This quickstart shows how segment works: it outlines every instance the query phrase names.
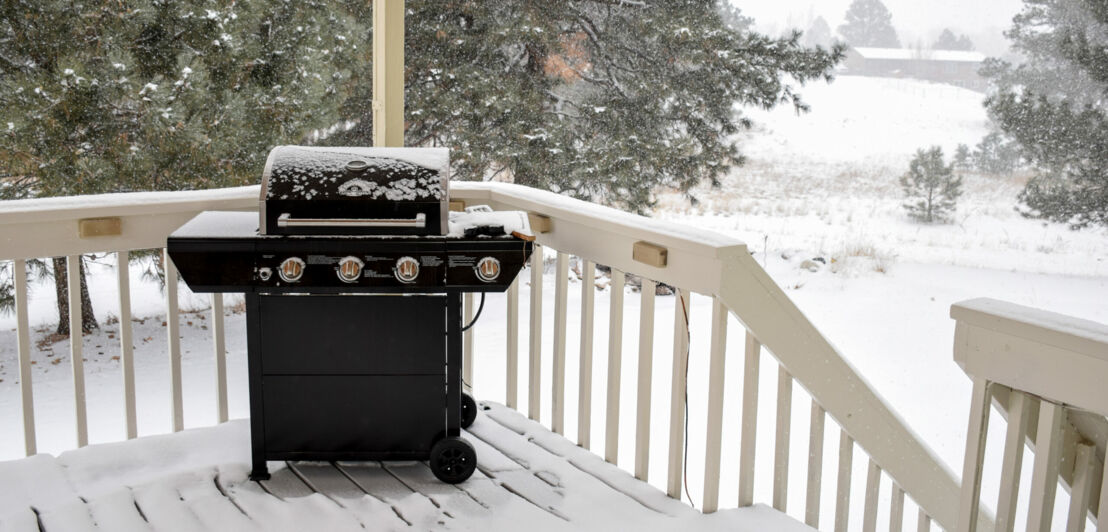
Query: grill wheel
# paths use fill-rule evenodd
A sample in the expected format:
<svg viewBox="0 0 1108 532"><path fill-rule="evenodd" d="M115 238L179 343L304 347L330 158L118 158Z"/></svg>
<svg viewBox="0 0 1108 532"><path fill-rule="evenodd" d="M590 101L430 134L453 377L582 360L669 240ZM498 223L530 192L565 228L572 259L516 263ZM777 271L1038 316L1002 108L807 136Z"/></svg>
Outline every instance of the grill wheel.
<svg viewBox="0 0 1108 532"><path fill-rule="evenodd" d="M431 451L430 460L430 467L433 473L440 481L450 484L460 483L468 479L476 469L476 452L470 443L459 437L447 437L436 442Z"/></svg>
<svg viewBox="0 0 1108 532"><path fill-rule="evenodd" d="M465 429L471 426L476 418L478 409L473 397L466 393L462 393L461 404L461 428Z"/></svg>

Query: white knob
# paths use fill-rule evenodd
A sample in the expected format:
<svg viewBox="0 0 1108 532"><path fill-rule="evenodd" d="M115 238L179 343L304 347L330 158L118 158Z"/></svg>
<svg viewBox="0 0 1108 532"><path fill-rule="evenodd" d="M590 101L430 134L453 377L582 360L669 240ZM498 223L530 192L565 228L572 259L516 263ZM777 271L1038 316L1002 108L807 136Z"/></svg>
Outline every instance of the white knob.
<svg viewBox="0 0 1108 532"><path fill-rule="evenodd" d="M299 280L302 276L304 271L305 263L302 259L295 257L291 257L284 260L279 267L278 272L280 278L287 283L293 283Z"/></svg>
<svg viewBox="0 0 1108 532"><path fill-rule="evenodd" d="M352 256L347 256L340 260L337 274L340 280L347 283L354 283L359 279L364 263L356 257Z"/></svg>
<svg viewBox="0 0 1108 532"><path fill-rule="evenodd" d="M478 261L475 267L476 274L481 281L488 283L495 281L498 277L501 271L500 261L493 257L485 257Z"/></svg>
<svg viewBox="0 0 1108 532"><path fill-rule="evenodd" d="M403 283L411 283L415 281L419 274L420 267L418 261L414 258L406 255L398 260L394 270L396 279Z"/></svg>

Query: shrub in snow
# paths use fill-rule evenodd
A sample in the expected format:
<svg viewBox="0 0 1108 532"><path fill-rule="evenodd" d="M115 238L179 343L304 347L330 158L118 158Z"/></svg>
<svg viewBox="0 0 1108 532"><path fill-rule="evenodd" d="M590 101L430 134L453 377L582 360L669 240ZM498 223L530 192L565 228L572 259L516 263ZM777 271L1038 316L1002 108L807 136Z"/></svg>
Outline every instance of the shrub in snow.
<svg viewBox="0 0 1108 532"><path fill-rule="evenodd" d="M936 145L927 150L919 149L910 163L909 171L899 179L907 200L903 205L911 218L928 223L948 220L955 208L957 199L961 194L962 178L953 173L953 165L945 164L942 149Z"/></svg>
<svg viewBox="0 0 1108 532"><path fill-rule="evenodd" d="M1019 168L1020 158L1019 146L1013 141L1007 139L995 131L985 136L977 146L972 155L974 166L981 172L995 174L1008 174Z"/></svg>

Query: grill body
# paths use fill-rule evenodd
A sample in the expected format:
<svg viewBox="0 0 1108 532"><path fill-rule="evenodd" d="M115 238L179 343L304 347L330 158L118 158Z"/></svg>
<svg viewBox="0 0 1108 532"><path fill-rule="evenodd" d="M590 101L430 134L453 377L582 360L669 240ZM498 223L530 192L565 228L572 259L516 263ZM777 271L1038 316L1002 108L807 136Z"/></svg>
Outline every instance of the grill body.
<svg viewBox="0 0 1108 532"><path fill-rule="evenodd" d="M267 460L425 460L434 458L436 446L459 438L462 426L462 294L468 292L498 292L506 290L528 259L532 243L512 236L466 238L446 233L446 211L414 201L375 205L361 192L344 200L331 197L271 198L280 187L262 185L262 213L204 212L174 232L168 239L166 250L193 292L245 292L246 303L253 479L268 479ZM413 213L431 224L417 230L382 235L378 226L358 226L356 220L384 220ZM362 149L337 149L326 153L330 166L337 167L335 152L371 166L379 153ZM277 227L282 216L286 219L340 221L338 233L315 233L335 226L324 223L305 232L296 224ZM317 158L303 164L284 160L272 153L265 176L275 175L274 167L320 165ZM404 170L390 178L408 180L427 175L390 162L382 166ZM347 209L337 214L329 208L314 209L324 201L344 201ZM437 155L404 154L410 160L435 162ZM370 178L355 163L360 187ZM326 181L333 175L325 172L314 177ZM395 203L409 210L396 215ZM438 201L446 205L445 187Z"/></svg>

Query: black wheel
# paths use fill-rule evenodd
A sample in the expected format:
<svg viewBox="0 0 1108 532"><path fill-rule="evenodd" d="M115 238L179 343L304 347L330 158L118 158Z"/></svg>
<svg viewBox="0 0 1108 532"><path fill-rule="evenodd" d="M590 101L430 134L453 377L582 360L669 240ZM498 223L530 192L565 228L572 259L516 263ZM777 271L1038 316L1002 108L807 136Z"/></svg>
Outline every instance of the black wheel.
<svg viewBox="0 0 1108 532"><path fill-rule="evenodd" d="M438 441L432 448L430 456L430 467L433 473L440 481L450 484L460 483L468 479L476 469L476 454L473 446L463 439L456 437L449 437Z"/></svg>
<svg viewBox="0 0 1108 532"><path fill-rule="evenodd" d="M476 418L478 409L475 400L468 394L462 393L461 408L461 428L467 428L472 425Z"/></svg>

